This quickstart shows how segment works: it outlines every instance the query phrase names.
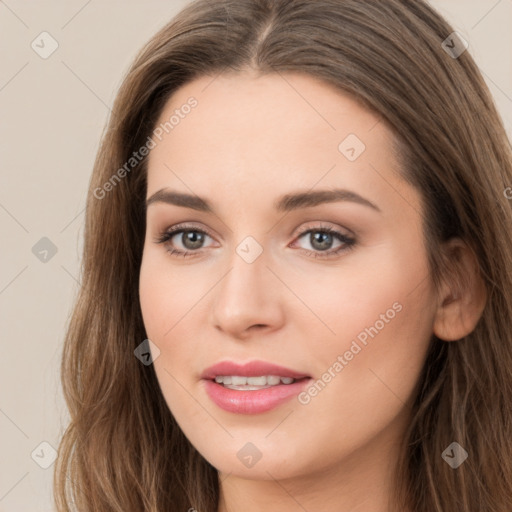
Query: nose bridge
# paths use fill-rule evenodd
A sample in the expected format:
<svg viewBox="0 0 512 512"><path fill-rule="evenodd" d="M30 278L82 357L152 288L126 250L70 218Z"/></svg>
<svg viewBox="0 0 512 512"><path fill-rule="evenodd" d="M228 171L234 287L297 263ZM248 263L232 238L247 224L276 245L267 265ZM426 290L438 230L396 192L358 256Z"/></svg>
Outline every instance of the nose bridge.
<svg viewBox="0 0 512 512"><path fill-rule="evenodd" d="M268 280L269 271L266 267L267 263L267 251L264 251L263 246L251 236L247 236L234 249L229 259L228 263L230 270L223 280L224 282L221 287L224 301L230 300L236 303L243 299L247 306L251 303L260 303L265 294L265 284Z"/></svg>
<svg viewBox="0 0 512 512"><path fill-rule="evenodd" d="M275 287L271 285L271 280L275 278L267 267L269 253L253 236L246 236L234 249L227 262L229 269L217 287L213 310L214 323L223 330L235 335L255 324L270 326L279 321L280 309L278 305Z"/></svg>

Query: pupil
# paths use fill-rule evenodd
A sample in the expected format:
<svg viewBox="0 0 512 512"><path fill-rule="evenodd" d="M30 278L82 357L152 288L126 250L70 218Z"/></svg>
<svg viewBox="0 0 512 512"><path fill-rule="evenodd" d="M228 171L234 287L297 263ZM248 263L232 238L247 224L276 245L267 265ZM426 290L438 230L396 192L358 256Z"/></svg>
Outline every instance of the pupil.
<svg viewBox="0 0 512 512"><path fill-rule="evenodd" d="M328 249L332 242L332 235L328 233L318 232L314 233L311 233L310 241L312 246L319 250L324 250Z"/></svg>
<svg viewBox="0 0 512 512"><path fill-rule="evenodd" d="M188 232L184 233L185 238L182 241L184 242L184 246L190 249L195 249L200 248L204 238L204 236L202 233L194 232ZM190 243L191 245L188 244Z"/></svg>

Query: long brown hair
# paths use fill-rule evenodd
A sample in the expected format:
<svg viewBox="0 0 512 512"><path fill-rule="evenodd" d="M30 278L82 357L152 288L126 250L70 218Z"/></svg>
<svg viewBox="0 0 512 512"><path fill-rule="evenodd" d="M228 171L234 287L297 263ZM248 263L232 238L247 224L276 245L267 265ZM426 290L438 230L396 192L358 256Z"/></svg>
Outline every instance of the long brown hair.
<svg viewBox="0 0 512 512"><path fill-rule="evenodd" d="M58 511L186 511L217 512L219 490L217 472L187 440L166 406L152 365L143 365L134 355L135 348L146 338L139 302L138 283L145 231L146 157L131 167L125 167L133 152L145 144L169 96L181 86L197 77L250 69L263 73L300 72L326 81L381 116L394 129L403 178L420 190L425 205L424 230L433 282L438 284L443 273L449 271L440 243L452 237L463 238L476 254L488 297L483 315L473 332L461 340L448 343L432 337L396 474L395 511L407 506L415 512L504 512L512 509L512 201L507 198L512 183L512 158L509 140L490 93L468 50L457 57L446 50L455 46L451 26L423 0L196 0L188 5L147 43L137 56L119 90L95 161L87 202L80 290L67 331L62 362L62 386L72 419L61 440L53 485ZM441 454L455 440L470 454L466 462L452 470Z"/></svg>

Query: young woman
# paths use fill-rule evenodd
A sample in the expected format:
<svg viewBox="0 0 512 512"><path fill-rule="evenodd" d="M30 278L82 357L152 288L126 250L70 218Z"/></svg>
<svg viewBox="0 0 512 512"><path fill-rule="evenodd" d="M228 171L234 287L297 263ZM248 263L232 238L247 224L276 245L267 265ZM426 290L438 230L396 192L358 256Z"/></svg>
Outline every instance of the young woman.
<svg viewBox="0 0 512 512"><path fill-rule="evenodd" d="M62 439L55 474L55 495L58 511L247 512L263 511L472 512L512 510L512 251L512 154L502 121L463 39L426 2L394 0L195 0L152 38L135 60L120 89L94 167L87 207L81 291L69 327L63 354L62 381L72 420Z"/></svg>

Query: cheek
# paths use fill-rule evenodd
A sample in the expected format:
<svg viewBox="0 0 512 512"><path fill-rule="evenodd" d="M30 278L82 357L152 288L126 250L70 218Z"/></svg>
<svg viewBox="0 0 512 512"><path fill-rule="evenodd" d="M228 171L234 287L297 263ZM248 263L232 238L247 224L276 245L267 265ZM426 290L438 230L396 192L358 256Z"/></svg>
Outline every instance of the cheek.
<svg viewBox="0 0 512 512"><path fill-rule="evenodd" d="M186 287L179 271L169 275L169 266L161 255L149 251L144 254L141 266L139 282L139 293L142 316L147 336L161 350L159 355L154 361L153 366L164 399L170 411L181 426L180 419L187 418L191 422L198 412L190 403L188 395L179 383L184 382L183 372L187 369L192 367L193 353L197 353L191 342L177 344L176 340L184 339L186 335L187 312L198 299L194 293L190 292L191 286Z"/></svg>
<svg viewBox="0 0 512 512"><path fill-rule="evenodd" d="M361 294L358 301L350 300L342 293L344 303L326 313L336 334L331 341L323 342L329 338L325 336L313 347L308 347L307 360L314 361L315 379L301 399L295 415L295 422L288 425L287 436L306 436L304 443L309 443L318 458L327 464L367 443L373 438L385 431L389 432L406 419L417 382L423 366L431 334L431 319L429 314L427 286L420 286L413 293L406 279L389 288L378 288L379 283L375 282L371 293ZM303 432L303 426L311 423L313 417L315 425L321 425L322 435L327 439L338 439L337 449L321 440L314 429L312 435Z"/></svg>
<svg viewBox="0 0 512 512"><path fill-rule="evenodd" d="M427 272L426 261L419 258L412 263L404 254L402 259L390 250L363 271L347 273L344 283L338 291L330 285L330 300L323 299L323 318L335 333L322 338L322 343L308 349L308 357L316 363L316 383L303 398L306 408L312 407L326 420L335 416L348 426L346 433L372 435L395 417L411 397L423 366L431 337L434 314L434 296L429 279L424 279ZM369 413L374 421L368 423Z"/></svg>
<svg viewBox="0 0 512 512"><path fill-rule="evenodd" d="M313 347L318 360L318 351L331 355L349 349L352 340L358 339L363 343L371 339L373 334L375 338L400 338L416 330L424 334L431 328L433 296L428 284L428 269L426 259L416 252L405 252L399 247L389 245L374 248L348 258L340 264L339 269L321 269L312 276L303 271L301 275L295 274L285 281L294 283L294 290L300 290L300 297L313 314L296 315L295 321L300 323L313 334L314 329L317 333L316 338L322 338L322 345Z"/></svg>
<svg viewBox="0 0 512 512"><path fill-rule="evenodd" d="M341 404L338 398L342 396L350 403L356 395L359 405L369 409L382 404L381 398L388 398L398 406L409 397L422 368L431 337L435 310L434 294L428 274L427 257L415 249L407 252L398 246L377 248L371 257L354 259L333 283L332 275L308 280L303 288L303 296L329 330L311 319L309 329L304 320L302 332L309 332L311 337L316 329L321 335L316 336L318 342L305 345L309 360L313 361L317 378L325 375L326 387L320 382L318 402L327 407L328 403Z"/></svg>
<svg viewBox="0 0 512 512"><path fill-rule="evenodd" d="M152 336L161 343L173 337L181 324L187 321L187 312L199 301L206 291L201 289L200 280L194 278L194 274L191 270L173 269L164 250L156 251L150 248L144 254L140 270L139 287L140 304L144 323L148 337Z"/></svg>
<svg viewBox="0 0 512 512"><path fill-rule="evenodd" d="M197 357L205 351L201 343L201 326L206 325L204 320L199 321L198 318L204 319L208 311L207 294L213 285L211 276L193 269L193 266L177 268L173 268L165 251L156 251L150 248L144 254L141 266L139 284L139 292L142 316L147 336L160 349L160 356L154 360L154 368L166 399L173 396L173 403L187 398L178 382L188 382L196 378L198 364Z"/></svg>

